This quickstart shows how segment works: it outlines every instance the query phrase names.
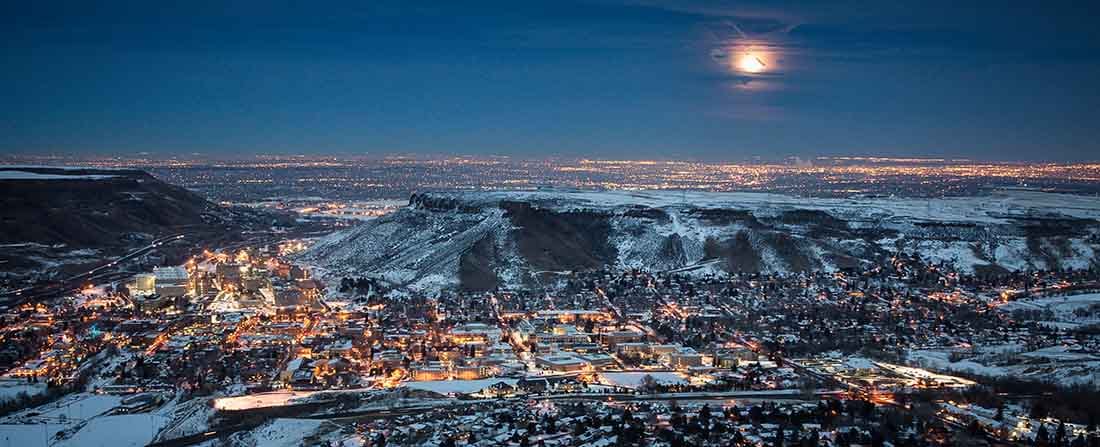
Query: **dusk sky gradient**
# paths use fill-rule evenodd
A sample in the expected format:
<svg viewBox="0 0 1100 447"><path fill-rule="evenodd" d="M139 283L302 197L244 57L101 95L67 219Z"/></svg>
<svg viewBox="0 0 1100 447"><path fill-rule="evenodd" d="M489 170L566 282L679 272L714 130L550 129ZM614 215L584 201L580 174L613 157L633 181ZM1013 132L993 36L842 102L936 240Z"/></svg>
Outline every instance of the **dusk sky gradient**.
<svg viewBox="0 0 1100 447"><path fill-rule="evenodd" d="M149 152L163 155L277 153L372 155L392 153L509 155L514 157L673 158L732 161L761 156L871 155L1067 161L1100 159L1100 35L1096 2L818 1L625 1L541 2L273 2L269 1L121 2L5 2L0 8L4 68L0 72L0 152L118 154ZM763 70L752 74L740 64L746 55L760 59Z"/></svg>

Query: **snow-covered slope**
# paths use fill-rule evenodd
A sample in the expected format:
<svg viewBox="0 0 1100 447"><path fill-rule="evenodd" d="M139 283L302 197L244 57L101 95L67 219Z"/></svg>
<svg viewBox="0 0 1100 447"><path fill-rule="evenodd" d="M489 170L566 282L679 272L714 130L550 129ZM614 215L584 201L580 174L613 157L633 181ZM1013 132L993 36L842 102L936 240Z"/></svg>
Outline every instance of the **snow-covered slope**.
<svg viewBox="0 0 1100 447"><path fill-rule="evenodd" d="M322 240L301 256L333 275L374 276L399 286L431 290L452 286L479 289L519 285L549 272L608 267L703 273L748 271L773 272L847 268L877 261L895 251L915 252L932 261L950 263L967 272L1055 268L1081 268L1096 263L1100 249L1100 200L1090 197L1021 191L1003 191L980 197L933 199L813 199L772 194L651 191L644 192L540 191L433 193L413 195L407 208Z"/></svg>

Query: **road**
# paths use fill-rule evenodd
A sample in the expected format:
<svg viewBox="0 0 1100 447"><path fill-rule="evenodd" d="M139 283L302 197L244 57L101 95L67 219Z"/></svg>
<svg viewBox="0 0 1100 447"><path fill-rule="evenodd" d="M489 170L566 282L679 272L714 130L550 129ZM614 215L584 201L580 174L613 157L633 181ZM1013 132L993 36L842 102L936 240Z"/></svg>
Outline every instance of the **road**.
<svg viewBox="0 0 1100 447"><path fill-rule="evenodd" d="M808 397L799 392L785 392L781 393L767 392L739 391L741 392L717 392L671 393L648 395L584 393L541 396L524 396L502 399L506 401L547 400L578 400L623 401L676 400L682 401L703 400L756 399L804 399ZM376 419L386 419L404 415L418 414L433 408L474 405L484 402L480 400L464 401L442 400L437 403L380 409L374 409L312 415L292 416L300 418L342 421L356 421ZM247 423L229 425L221 427L214 427L202 433L151 443L146 447L180 447L193 445L241 431L254 429L266 422L266 418L258 418ZM835 395L841 391L817 391L816 397Z"/></svg>

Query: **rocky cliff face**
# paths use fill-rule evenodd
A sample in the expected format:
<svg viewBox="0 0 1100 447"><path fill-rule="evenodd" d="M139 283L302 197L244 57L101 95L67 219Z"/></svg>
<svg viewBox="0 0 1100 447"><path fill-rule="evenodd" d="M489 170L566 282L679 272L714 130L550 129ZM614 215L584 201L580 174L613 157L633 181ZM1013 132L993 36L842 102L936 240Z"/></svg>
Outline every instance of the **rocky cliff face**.
<svg viewBox="0 0 1100 447"><path fill-rule="evenodd" d="M376 276L394 285L430 290L452 287L480 290L544 282L545 276L564 271L606 268L637 268L693 274L720 274L726 272L789 272L854 268L882 261L899 250L916 253L933 262L950 263L965 272L986 273L999 271L1056 268L1085 268L1097 264L1100 251L1100 204L1092 198L1016 191L982 197L927 200L899 199L809 199L769 194L720 193L528 191L522 192L430 193L413 195L408 208L326 238L302 255L303 259L326 268L333 275Z"/></svg>

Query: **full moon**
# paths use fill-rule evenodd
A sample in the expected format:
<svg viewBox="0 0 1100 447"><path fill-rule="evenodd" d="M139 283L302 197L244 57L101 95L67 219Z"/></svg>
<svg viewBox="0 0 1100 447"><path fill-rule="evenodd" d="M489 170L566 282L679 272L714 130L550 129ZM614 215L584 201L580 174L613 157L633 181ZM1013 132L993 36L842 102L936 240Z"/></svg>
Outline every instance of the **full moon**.
<svg viewBox="0 0 1100 447"><path fill-rule="evenodd" d="M741 71L752 73L758 73L763 71L767 66L757 57L751 54L747 54L738 59L738 66Z"/></svg>

